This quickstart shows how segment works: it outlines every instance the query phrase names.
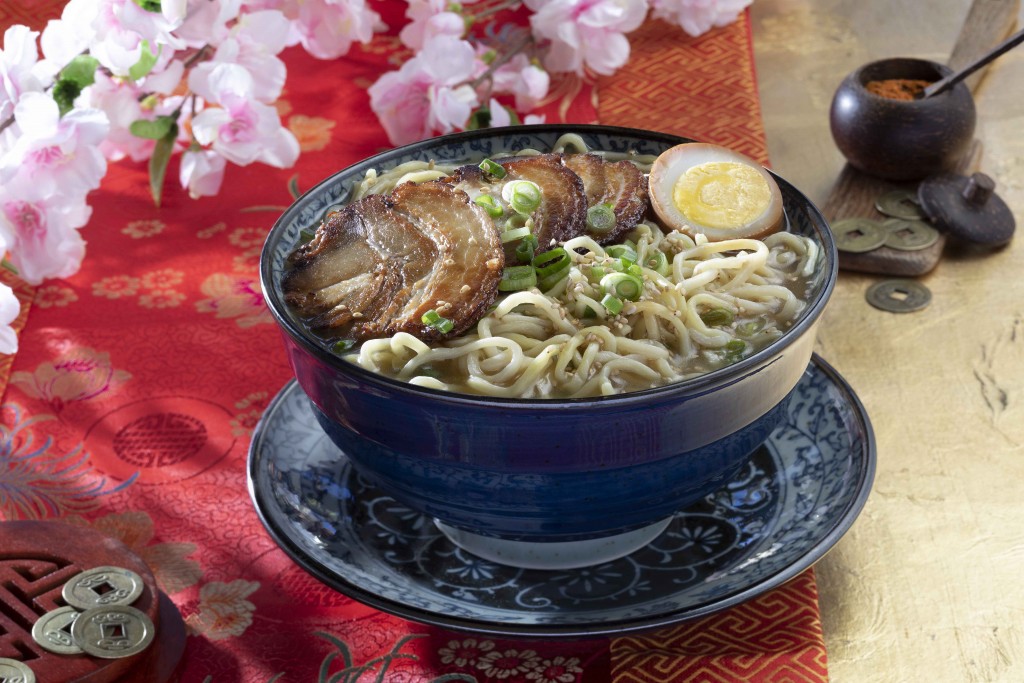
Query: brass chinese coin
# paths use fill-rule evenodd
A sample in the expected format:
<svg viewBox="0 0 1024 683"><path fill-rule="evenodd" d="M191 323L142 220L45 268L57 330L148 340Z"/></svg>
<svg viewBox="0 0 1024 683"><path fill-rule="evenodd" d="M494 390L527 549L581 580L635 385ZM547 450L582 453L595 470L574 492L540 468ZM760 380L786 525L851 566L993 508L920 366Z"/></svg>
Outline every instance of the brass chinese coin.
<svg viewBox="0 0 1024 683"><path fill-rule="evenodd" d="M909 251L921 250L931 246L938 241L939 235L937 230L923 221L891 218L882 223L887 232L885 246L898 250Z"/></svg>
<svg viewBox="0 0 1024 683"><path fill-rule="evenodd" d="M72 626L72 637L85 653L101 658L114 659L129 657L145 650L155 638L155 626L147 615L138 609L124 605L112 606L95 607L81 613Z"/></svg>
<svg viewBox="0 0 1024 683"><path fill-rule="evenodd" d="M905 190L893 190L882 195L876 199L875 208L881 213L887 216L912 220L920 219L924 217L923 211L918 203L916 192Z"/></svg>
<svg viewBox="0 0 1024 683"><path fill-rule="evenodd" d="M36 683L36 678L33 672L27 665L20 661L7 658L0 658L0 682L7 683Z"/></svg>
<svg viewBox="0 0 1024 683"><path fill-rule="evenodd" d="M68 604L81 610L86 610L97 606L130 605L140 596L144 589L143 579L133 571L119 567L101 566L81 572L66 583L62 591L62 596Z"/></svg>
<svg viewBox="0 0 1024 683"><path fill-rule="evenodd" d="M879 222L866 218L848 218L836 222L831 226L838 250L851 253L862 253L871 251L885 244L887 237L887 232Z"/></svg>
<svg viewBox="0 0 1024 683"><path fill-rule="evenodd" d="M930 303L932 296L930 290L917 281L909 279L893 279L874 283L867 291L866 298L871 305L879 309L895 313L904 313L916 311L924 308Z"/></svg>
<svg viewBox="0 0 1024 683"><path fill-rule="evenodd" d="M75 642L71 634L71 628L73 623L80 614L78 610L71 606L64 606L46 613L35 622L32 629L32 636L35 642L45 649L53 653L69 655L82 654L82 650Z"/></svg>

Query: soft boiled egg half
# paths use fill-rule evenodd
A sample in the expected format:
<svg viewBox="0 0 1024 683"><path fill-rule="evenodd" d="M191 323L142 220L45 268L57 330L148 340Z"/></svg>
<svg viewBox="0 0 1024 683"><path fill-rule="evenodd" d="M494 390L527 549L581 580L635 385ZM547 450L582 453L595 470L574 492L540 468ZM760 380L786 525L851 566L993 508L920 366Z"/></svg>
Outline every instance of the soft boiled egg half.
<svg viewBox="0 0 1024 683"><path fill-rule="evenodd" d="M652 206L664 225L695 237L702 234L712 241L740 238L761 238L779 229L783 221L783 202L779 187L769 172L755 161L739 153L717 145L702 143L684 143L666 150L654 162L649 175L649 190Z"/></svg>

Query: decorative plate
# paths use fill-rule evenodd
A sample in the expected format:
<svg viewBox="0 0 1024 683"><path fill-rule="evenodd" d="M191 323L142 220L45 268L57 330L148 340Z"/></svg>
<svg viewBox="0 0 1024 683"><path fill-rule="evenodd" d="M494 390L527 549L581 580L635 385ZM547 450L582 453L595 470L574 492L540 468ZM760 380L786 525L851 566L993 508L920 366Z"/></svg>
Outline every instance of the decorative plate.
<svg viewBox="0 0 1024 683"><path fill-rule="evenodd" d="M664 532L647 546L623 558L583 569L552 571L518 569L479 559L454 546L435 526L432 520L403 506L360 477L315 421L306 396L294 381L285 386L270 405L256 429L249 452L249 491L265 527L286 553L321 581L354 599L403 618L449 628L503 636L586 637L635 631L697 618L737 604L787 582L823 556L851 526L868 497L875 469L875 443L869 420L857 396L836 371L815 355L795 391L784 422L754 454L743 471L716 493L676 514Z"/></svg>

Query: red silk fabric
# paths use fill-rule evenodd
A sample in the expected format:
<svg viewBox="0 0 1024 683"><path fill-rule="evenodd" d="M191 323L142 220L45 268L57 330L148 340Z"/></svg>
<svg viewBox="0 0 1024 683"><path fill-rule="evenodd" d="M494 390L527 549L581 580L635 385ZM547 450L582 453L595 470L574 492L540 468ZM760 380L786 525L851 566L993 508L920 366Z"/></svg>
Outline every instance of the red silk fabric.
<svg viewBox="0 0 1024 683"><path fill-rule="evenodd" d="M23 301L19 353L0 359L0 495L0 519L58 519L115 534L146 560L186 621L189 637L180 679L188 683L317 681L326 660L330 676L347 669L352 679L421 682L450 680L558 682L589 681L826 681L827 669L812 571L765 595L700 621L632 636L576 642L507 640L447 631L394 618L336 593L305 573L271 540L255 514L246 486L245 460L252 429L268 402L290 377L279 335L262 300L257 273L259 252L267 231L291 198L290 186L303 191L330 173L389 146L369 106L366 88L405 54L395 35L404 3L377 3L394 30L332 62L317 61L296 48L284 53L289 75L279 108L283 121L299 138L303 152L295 168L229 167L220 196L192 201L176 185L177 159L172 161L162 207L155 207L149 195L146 164L112 163L102 188L89 196L93 217L82 233L89 247L81 272L31 288L0 270ZM631 63L611 77L588 81L573 78L557 81L545 110L549 122L605 123L655 129L724 144L766 162L747 16L695 39L660 21L650 21L631 36ZM0 9L0 27L23 22L40 29L64 4L50 0L5 0Z"/></svg>

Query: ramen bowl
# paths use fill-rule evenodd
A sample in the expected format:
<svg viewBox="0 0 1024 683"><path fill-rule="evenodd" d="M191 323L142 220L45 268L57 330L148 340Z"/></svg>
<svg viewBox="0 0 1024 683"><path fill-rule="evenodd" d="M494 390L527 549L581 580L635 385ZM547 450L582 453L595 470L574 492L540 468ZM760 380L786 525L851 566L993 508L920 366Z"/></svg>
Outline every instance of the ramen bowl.
<svg viewBox="0 0 1024 683"><path fill-rule="evenodd" d="M836 280L836 252L829 228L819 211L789 183L776 177L782 193L788 230L811 237L820 247L820 259L803 313L780 339L739 362L683 382L611 396L574 399L507 399L446 392L409 384L371 372L330 352L330 345L308 331L285 303L281 282L288 254L300 244L300 231L316 227L326 210L343 202L369 169L385 170L410 160L471 161L525 149L549 150L563 133L579 133L590 148L654 155L688 140L667 134L606 126L544 125L472 131L436 138L385 152L335 173L298 199L278 220L268 236L260 261L263 293L281 331L290 364L323 429L361 475L407 507L434 518L440 529L461 548L490 560L523 567L564 568L589 565L618 557L648 543L664 529L674 512L722 487L780 422L787 399L810 361L818 320Z"/></svg>

